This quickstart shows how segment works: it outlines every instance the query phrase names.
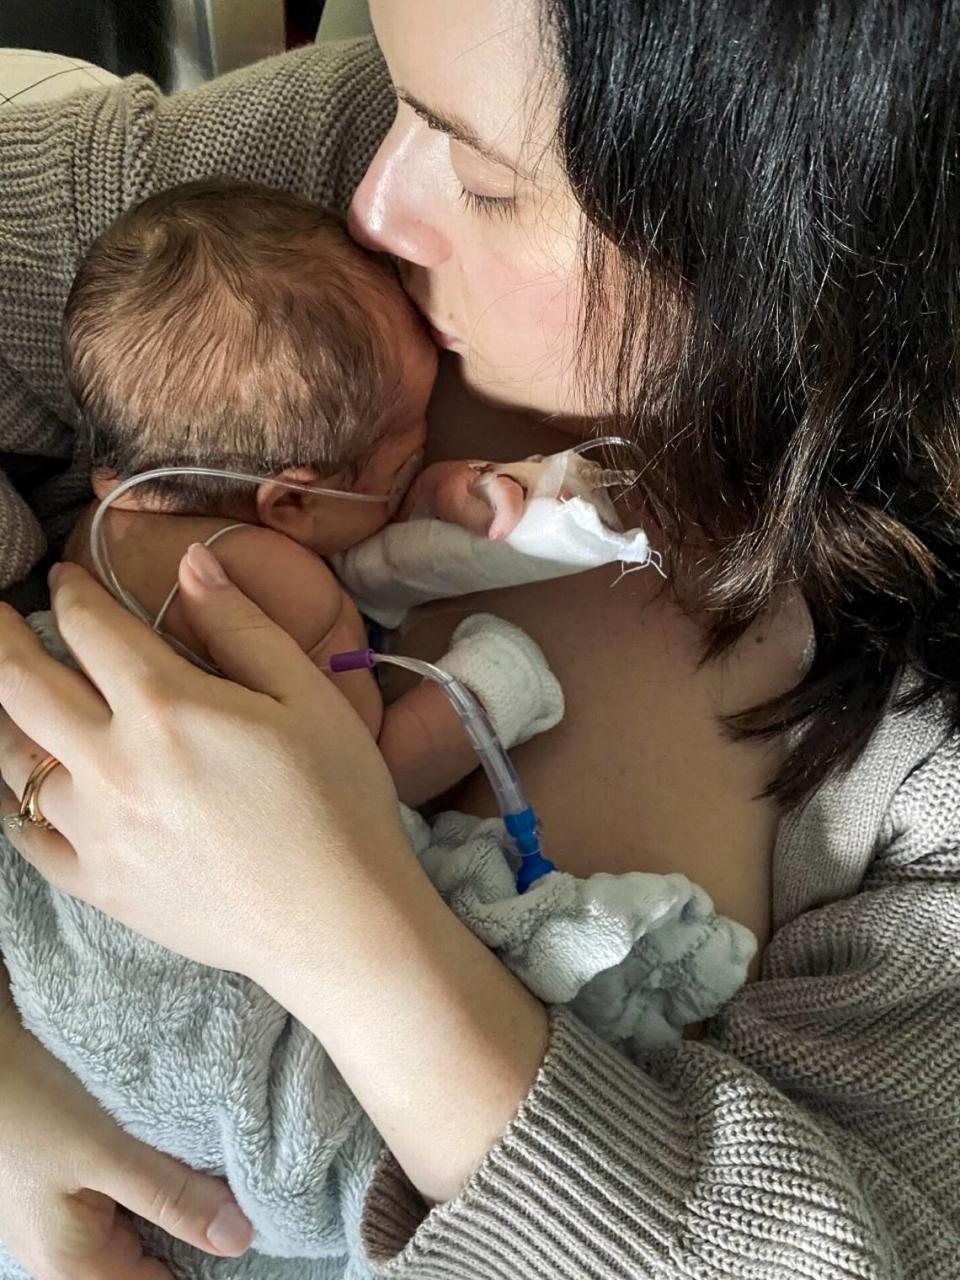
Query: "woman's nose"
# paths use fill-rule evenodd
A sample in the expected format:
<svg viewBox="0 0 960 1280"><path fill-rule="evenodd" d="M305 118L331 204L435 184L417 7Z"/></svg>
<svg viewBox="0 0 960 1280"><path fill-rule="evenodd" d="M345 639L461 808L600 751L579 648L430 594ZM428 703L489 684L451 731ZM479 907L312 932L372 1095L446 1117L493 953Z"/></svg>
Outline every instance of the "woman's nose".
<svg viewBox="0 0 960 1280"><path fill-rule="evenodd" d="M433 268L445 261L450 253L449 241L432 219L439 211L436 165L430 163L430 148L418 147L413 133L397 123L383 141L354 196L348 214L348 227L353 238L366 247L381 252L386 252L422 267Z"/></svg>

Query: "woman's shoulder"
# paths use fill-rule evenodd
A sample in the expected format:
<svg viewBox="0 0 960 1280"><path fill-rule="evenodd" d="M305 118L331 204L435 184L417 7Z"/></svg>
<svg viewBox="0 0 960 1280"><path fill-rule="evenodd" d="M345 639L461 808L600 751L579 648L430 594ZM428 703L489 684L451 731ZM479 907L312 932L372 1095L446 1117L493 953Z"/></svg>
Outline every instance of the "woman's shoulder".
<svg viewBox="0 0 960 1280"><path fill-rule="evenodd" d="M853 766L827 780L806 802L781 819L774 857L774 925L780 927L812 907L851 896L874 874L878 861L894 855L901 861L926 857L945 843L960 842L960 741L945 707L935 700L918 707L891 706Z"/></svg>
<svg viewBox="0 0 960 1280"><path fill-rule="evenodd" d="M170 103L198 103L221 94L235 98L246 94L264 92L271 96L294 84L305 97L302 105L309 111L327 103L344 109L348 126L364 119L368 108L380 111L386 105L393 109L395 102L388 73L380 50L372 36L343 42L319 42L268 58L220 77L199 88L169 95Z"/></svg>
<svg viewBox="0 0 960 1280"><path fill-rule="evenodd" d="M141 77L134 77L112 92L127 100L124 107L131 122L140 121L141 145L152 149L149 187L157 190L191 178L198 172L218 172L227 176L280 187L344 210L392 119L396 101L382 56L372 38L336 43L320 43L273 57L223 76L199 88L166 96ZM130 140L137 146L138 131L133 127Z"/></svg>
<svg viewBox="0 0 960 1280"><path fill-rule="evenodd" d="M126 208L152 193L208 173L287 188L322 203L345 207L376 146L389 126L395 100L381 54L371 38L334 44L318 44L260 61L191 90L165 95L152 81L139 75L78 93L56 103L11 107L0 117L0 152L4 157L0 211L4 241L36 271L43 268L46 246L40 229L52 222L62 293L87 245Z"/></svg>

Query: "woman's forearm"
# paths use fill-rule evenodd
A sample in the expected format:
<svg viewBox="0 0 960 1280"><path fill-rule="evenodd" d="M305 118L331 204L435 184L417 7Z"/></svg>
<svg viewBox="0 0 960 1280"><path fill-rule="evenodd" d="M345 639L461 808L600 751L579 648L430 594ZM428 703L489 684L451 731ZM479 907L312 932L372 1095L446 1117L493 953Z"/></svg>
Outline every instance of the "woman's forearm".
<svg viewBox="0 0 960 1280"><path fill-rule="evenodd" d="M285 952L263 984L320 1039L411 1181L426 1199L441 1202L454 1197L515 1115L532 1084L547 1050L547 1011L449 911L407 849L398 850L390 880L358 893L352 902L337 901L337 954L329 954L329 919L317 918L315 931L288 936ZM318 902L322 896L304 892L304 901Z"/></svg>
<svg viewBox="0 0 960 1280"><path fill-rule="evenodd" d="M29 859L57 888L115 915L131 928L197 962L247 973L316 1034L420 1191L437 1201L453 1196L515 1115L546 1053L546 1012L451 915L427 877L404 835L396 793L385 764L363 722L299 647L229 583L210 551L194 548L181 570L181 600L198 637L227 677L243 676L254 689L200 673L129 616L80 568L61 565L51 579L54 609L63 636L102 693L42 652L22 620L0 607L0 703L12 719L5 734L0 715L0 767L14 789L4 798L7 808L26 785L39 734L63 762L44 789L44 812L62 836L31 829ZM35 721L45 713L62 726L54 738ZM231 803L214 803L229 778ZM181 890L189 871L191 893Z"/></svg>

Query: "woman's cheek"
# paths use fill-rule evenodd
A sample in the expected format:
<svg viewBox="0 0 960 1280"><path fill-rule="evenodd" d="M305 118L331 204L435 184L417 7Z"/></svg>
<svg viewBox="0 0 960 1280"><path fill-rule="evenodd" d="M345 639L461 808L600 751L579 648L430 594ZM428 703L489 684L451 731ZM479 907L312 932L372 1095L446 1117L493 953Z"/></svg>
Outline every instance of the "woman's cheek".
<svg viewBox="0 0 960 1280"><path fill-rule="evenodd" d="M544 264L530 263L525 271L518 271L516 262L503 257L487 265L486 273L472 276L483 283L483 293L471 298L472 325L467 337L470 347L466 369L471 382L492 387L519 384L528 389L531 408L541 408L545 411L572 410L572 375L578 340L579 289L573 273L563 273Z"/></svg>

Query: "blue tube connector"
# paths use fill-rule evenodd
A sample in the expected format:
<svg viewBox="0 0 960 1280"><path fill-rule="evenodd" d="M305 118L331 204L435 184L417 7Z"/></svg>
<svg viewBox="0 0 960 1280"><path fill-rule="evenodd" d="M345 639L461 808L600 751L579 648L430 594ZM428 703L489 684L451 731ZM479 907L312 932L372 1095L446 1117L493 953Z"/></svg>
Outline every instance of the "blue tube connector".
<svg viewBox="0 0 960 1280"><path fill-rule="evenodd" d="M521 864L517 873L517 889L521 895L543 877L557 869L541 852L539 824L534 811L529 808L520 812L503 814L503 822L521 859Z"/></svg>
<svg viewBox="0 0 960 1280"><path fill-rule="evenodd" d="M469 689L449 674L424 661L397 655L385 655L369 649L332 655L327 668L333 674L372 668L383 662L405 668L437 683L446 695L459 716L494 792L507 833L520 859L516 880L518 892L522 894L543 877L557 868L542 855L539 823L523 792L519 779L483 708Z"/></svg>

